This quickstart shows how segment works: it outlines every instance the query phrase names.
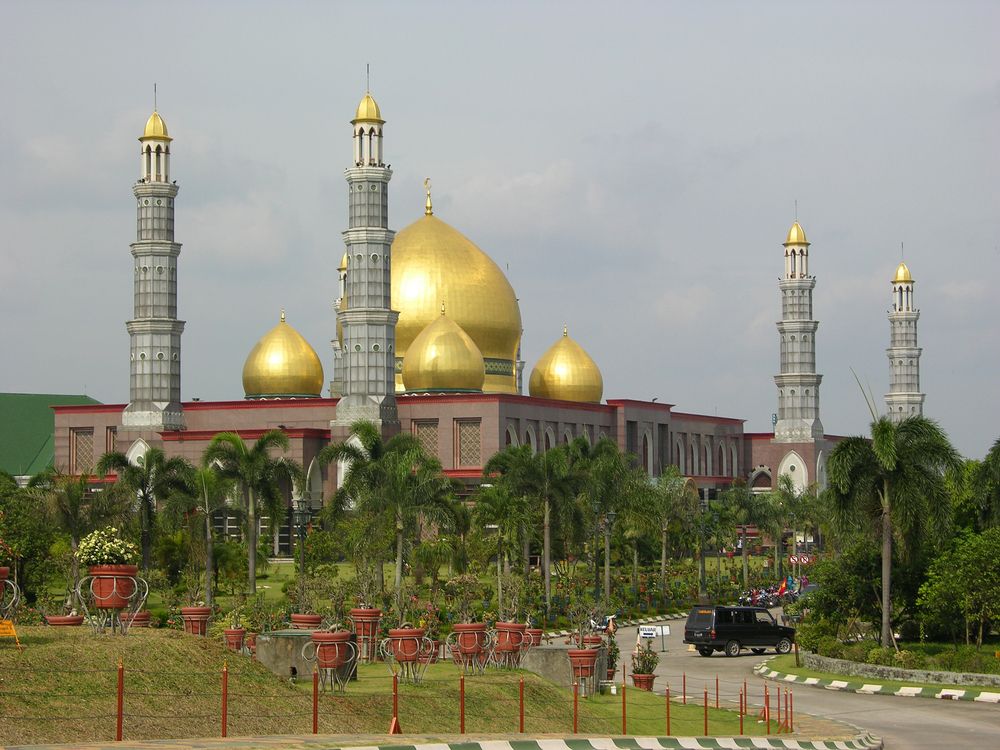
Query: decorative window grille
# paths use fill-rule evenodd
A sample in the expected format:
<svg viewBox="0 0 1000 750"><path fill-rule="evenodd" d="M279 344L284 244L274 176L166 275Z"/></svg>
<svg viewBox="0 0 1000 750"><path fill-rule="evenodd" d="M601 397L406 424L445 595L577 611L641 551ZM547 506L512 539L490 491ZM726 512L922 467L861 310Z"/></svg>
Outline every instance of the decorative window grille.
<svg viewBox="0 0 1000 750"><path fill-rule="evenodd" d="M94 428L76 428L71 430L71 445L70 466L71 473L78 474L93 470L94 458Z"/></svg>
<svg viewBox="0 0 1000 750"><path fill-rule="evenodd" d="M439 439L438 441L438 421L433 421L413 422L413 433L421 447L428 456L438 458Z"/></svg>
<svg viewBox="0 0 1000 750"><path fill-rule="evenodd" d="M479 467L481 463L481 421L462 420L456 422L456 463L458 467Z"/></svg>

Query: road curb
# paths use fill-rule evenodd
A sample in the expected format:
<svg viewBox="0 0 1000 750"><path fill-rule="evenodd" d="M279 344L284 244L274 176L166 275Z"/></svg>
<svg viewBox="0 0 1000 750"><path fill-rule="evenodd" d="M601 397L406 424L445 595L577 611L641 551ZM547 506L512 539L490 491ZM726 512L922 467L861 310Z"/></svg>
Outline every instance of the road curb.
<svg viewBox="0 0 1000 750"><path fill-rule="evenodd" d="M875 750L884 747L881 739L870 734L863 734L848 740L798 740L758 737L636 737L551 739L469 742L455 743L354 746L349 750L717 750L721 748L774 750L790 748L799 748L803 750Z"/></svg>
<svg viewBox="0 0 1000 750"><path fill-rule="evenodd" d="M982 689L963 689L905 686L895 689L883 684L857 681L822 679L782 673L772 669L765 662L754 668L754 674L769 680L831 690L873 695L892 695L902 697L916 697L1000 704L1000 692L990 691Z"/></svg>

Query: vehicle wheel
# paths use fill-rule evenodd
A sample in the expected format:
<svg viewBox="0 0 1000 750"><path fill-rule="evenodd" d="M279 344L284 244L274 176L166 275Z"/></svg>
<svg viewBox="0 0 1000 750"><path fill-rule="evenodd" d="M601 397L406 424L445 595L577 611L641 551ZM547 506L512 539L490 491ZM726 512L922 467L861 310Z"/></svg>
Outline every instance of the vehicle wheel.
<svg viewBox="0 0 1000 750"><path fill-rule="evenodd" d="M699 654L705 657L709 657L713 654L713 649L709 647L698 647Z"/></svg>
<svg viewBox="0 0 1000 750"><path fill-rule="evenodd" d="M726 656L730 657L734 657L739 655L741 647L738 641L734 640L728 641L725 646L725 652Z"/></svg>
<svg viewBox="0 0 1000 750"><path fill-rule="evenodd" d="M751 650L753 654L758 655L765 653L766 649L762 648L752 648Z"/></svg>
<svg viewBox="0 0 1000 750"><path fill-rule="evenodd" d="M789 638L781 638L777 643L775 647L777 654L788 654L792 649L792 644Z"/></svg>

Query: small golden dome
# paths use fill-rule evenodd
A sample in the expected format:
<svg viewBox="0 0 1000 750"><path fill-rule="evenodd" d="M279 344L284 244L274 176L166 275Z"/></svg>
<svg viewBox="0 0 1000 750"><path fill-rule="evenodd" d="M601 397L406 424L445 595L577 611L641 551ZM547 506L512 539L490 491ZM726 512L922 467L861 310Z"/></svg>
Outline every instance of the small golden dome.
<svg viewBox="0 0 1000 750"><path fill-rule="evenodd" d="M446 315L443 304L441 314L415 338L408 348L402 367L402 378L406 390L412 392L437 391L482 391L485 375L484 359L478 347L465 331Z"/></svg>
<svg viewBox="0 0 1000 750"><path fill-rule="evenodd" d="M155 109L148 119L144 131L144 135L138 140L153 139L164 140L169 141L173 139L169 136L165 122Z"/></svg>
<svg viewBox="0 0 1000 750"><path fill-rule="evenodd" d="M901 262L896 271L893 283L913 283L913 279L905 262Z"/></svg>
<svg viewBox="0 0 1000 750"><path fill-rule="evenodd" d="M532 371L529 382L529 393L533 397L588 403L600 403L603 395L603 378L597 365L581 346L568 336L568 331L564 328L563 335L540 359Z"/></svg>
<svg viewBox="0 0 1000 750"><path fill-rule="evenodd" d="M403 389L399 366L417 336L440 317L439 306L442 300L447 302L448 315L475 343L485 360L486 374L483 391L495 393L517 393L516 360L522 327L518 302L515 293L503 272L489 256L458 231L432 214L426 214L397 233L392 245L391 280L391 308L400 312L396 328L397 390Z"/></svg>
<svg viewBox="0 0 1000 750"><path fill-rule="evenodd" d="M242 379L246 398L315 398L320 396L324 379L323 367L315 351L303 337L291 326L285 322L285 316L282 310L280 322L259 340L247 357L243 368Z"/></svg>
<svg viewBox="0 0 1000 750"><path fill-rule="evenodd" d="M366 93L358 106L355 117L352 121L352 123L362 122L360 121L369 122L385 123L381 116L379 107L370 93Z"/></svg>
<svg viewBox="0 0 1000 750"><path fill-rule="evenodd" d="M789 231L784 245L809 245L805 232L797 220L795 220Z"/></svg>

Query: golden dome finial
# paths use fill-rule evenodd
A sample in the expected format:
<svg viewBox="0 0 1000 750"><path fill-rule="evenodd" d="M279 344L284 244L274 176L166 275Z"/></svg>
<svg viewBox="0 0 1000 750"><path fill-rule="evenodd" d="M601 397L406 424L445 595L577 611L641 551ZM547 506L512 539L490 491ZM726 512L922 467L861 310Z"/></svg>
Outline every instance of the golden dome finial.
<svg viewBox="0 0 1000 750"><path fill-rule="evenodd" d="M442 299L440 311L441 309L441 315L444 316L446 312L445 302Z"/></svg>
<svg viewBox="0 0 1000 750"><path fill-rule="evenodd" d="M568 337L568 326L564 324L563 329L563 337Z"/></svg>
<svg viewBox="0 0 1000 750"><path fill-rule="evenodd" d="M433 215L433 212L431 196L431 181L428 176L424 181L424 185L426 193L425 211L425 215Z"/></svg>
<svg viewBox="0 0 1000 750"><path fill-rule="evenodd" d="M280 314L280 322L282 323L286 322L286 316L284 308L282 308Z"/></svg>

